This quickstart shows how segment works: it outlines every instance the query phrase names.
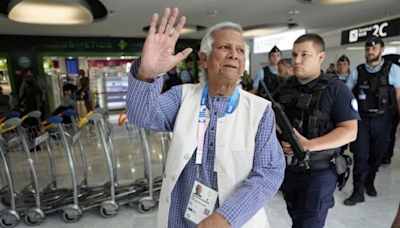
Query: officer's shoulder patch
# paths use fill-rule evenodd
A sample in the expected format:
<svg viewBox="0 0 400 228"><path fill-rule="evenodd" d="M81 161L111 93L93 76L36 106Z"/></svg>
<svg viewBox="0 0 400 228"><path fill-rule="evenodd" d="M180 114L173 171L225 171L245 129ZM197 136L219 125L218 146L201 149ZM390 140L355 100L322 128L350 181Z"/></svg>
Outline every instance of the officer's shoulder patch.
<svg viewBox="0 0 400 228"><path fill-rule="evenodd" d="M356 98L353 98L350 103L351 103L351 105L352 109L356 112L358 112L358 103Z"/></svg>

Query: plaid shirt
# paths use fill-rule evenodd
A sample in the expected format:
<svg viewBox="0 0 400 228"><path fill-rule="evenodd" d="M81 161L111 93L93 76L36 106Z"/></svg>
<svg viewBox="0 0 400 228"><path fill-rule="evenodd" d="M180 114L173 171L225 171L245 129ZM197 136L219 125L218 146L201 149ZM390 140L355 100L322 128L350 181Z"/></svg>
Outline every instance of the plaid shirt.
<svg viewBox="0 0 400 228"><path fill-rule="evenodd" d="M241 227L257 213L279 189L284 177L285 162L282 149L276 137L275 126L275 117L272 109L269 105L265 111L259 125L255 140L256 144L252 171L242 185L221 206L217 201L214 213L219 213L234 227ZM135 80L141 59L134 61L130 72L129 85L127 97L127 113L129 121L137 126L159 131L172 131L181 102L182 86L175 86L165 93L160 95L163 81L162 77L158 77L153 84ZM203 155L203 163L200 168L200 181L218 192L217 175L214 171L214 154L215 148L217 119L223 117L231 97L214 96L209 94L207 100L207 107L210 111L211 115L210 123L206 131ZM188 220L184 216L196 175L195 152L187 164L180 176L172 192L168 224L169 228L196 228L195 224Z"/></svg>

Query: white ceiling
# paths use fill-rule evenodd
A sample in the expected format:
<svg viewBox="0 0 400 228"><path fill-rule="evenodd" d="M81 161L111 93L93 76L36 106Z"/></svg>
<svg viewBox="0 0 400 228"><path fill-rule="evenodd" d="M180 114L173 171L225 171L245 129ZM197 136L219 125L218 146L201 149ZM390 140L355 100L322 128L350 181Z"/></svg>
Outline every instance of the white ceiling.
<svg viewBox="0 0 400 228"><path fill-rule="evenodd" d="M148 26L151 16L155 12L161 14L164 8L179 6L181 14L187 16L187 23L209 27L221 21L231 21L240 23L243 27L267 23L286 23L290 17L288 11L300 9L301 13L293 20L302 28L307 28L311 32L319 33L326 32L357 24L379 19L385 17L384 11L388 13L387 17L400 14L400 0L369 0L365 2L336 6L322 6L299 3L295 0L138 0L101 0L109 10L114 11L113 16L109 14L106 20L94 24L79 26L54 26L22 24L10 21L6 18L0 18L0 34L46 35L73 36L97 36L128 37L144 37L143 27ZM199 32L194 34L185 35L189 38L201 38L205 32ZM208 14L208 10L217 10L221 12L212 19Z"/></svg>

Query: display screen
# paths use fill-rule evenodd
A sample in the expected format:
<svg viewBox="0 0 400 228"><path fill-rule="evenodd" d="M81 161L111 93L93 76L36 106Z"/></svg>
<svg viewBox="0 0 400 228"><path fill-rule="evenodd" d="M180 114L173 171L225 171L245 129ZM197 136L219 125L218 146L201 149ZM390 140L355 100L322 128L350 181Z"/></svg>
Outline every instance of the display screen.
<svg viewBox="0 0 400 228"><path fill-rule="evenodd" d="M67 59L66 62L67 69L68 73L68 75L78 75L78 71L79 71L78 67L78 63L77 59Z"/></svg>

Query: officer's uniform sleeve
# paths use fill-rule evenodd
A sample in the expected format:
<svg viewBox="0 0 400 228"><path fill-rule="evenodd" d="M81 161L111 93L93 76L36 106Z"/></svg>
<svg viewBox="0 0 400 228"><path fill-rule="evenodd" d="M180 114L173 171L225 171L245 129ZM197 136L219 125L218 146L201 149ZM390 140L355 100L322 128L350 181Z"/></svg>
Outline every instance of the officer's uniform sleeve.
<svg viewBox="0 0 400 228"><path fill-rule="evenodd" d="M262 70L257 74L256 78L253 83L253 88L258 88L259 86L260 81L263 80L264 80L264 71Z"/></svg>
<svg viewBox="0 0 400 228"><path fill-rule="evenodd" d="M190 73L189 74L188 70L182 70L180 74L180 79L183 81L190 82L192 81Z"/></svg>
<svg viewBox="0 0 400 228"><path fill-rule="evenodd" d="M337 80L331 84L333 93L331 93L333 99L331 113L331 117L334 124L336 124L347 121L352 120L361 120L358 111L358 103L350 89L341 81Z"/></svg>
<svg viewBox="0 0 400 228"><path fill-rule="evenodd" d="M358 71L359 70L355 69L350 73L347 83L346 81L346 84L350 90L354 90L353 89L357 83L358 77Z"/></svg>
<svg viewBox="0 0 400 228"><path fill-rule="evenodd" d="M398 65L394 64L393 63L390 69L389 76L389 84L394 86L395 88L399 88L400 86L400 67Z"/></svg>

